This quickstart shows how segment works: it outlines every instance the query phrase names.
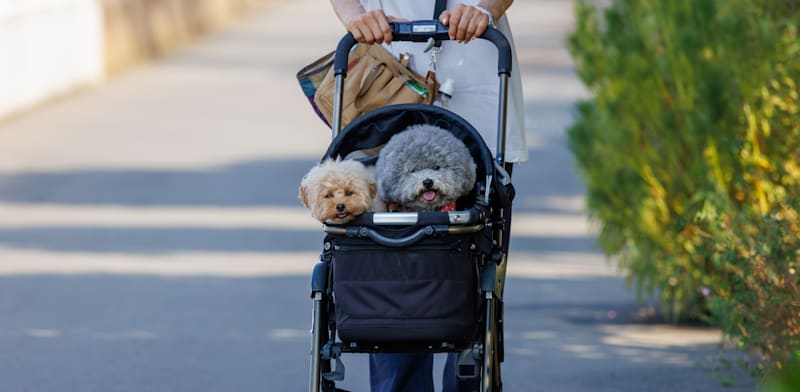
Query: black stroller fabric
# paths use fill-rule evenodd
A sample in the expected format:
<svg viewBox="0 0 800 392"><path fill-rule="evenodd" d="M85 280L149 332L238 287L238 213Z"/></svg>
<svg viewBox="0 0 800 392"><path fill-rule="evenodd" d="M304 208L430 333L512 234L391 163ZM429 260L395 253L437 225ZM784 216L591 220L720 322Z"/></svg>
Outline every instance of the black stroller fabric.
<svg viewBox="0 0 800 392"><path fill-rule="evenodd" d="M362 343L397 343L406 341L459 342L470 339L475 330L477 286L477 256L470 250L471 240L465 236L449 236L445 238L425 239L410 247L400 248L390 248L377 245L370 240L342 237L334 239L335 249L333 260L333 284L336 307L336 320L340 338L344 341L354 341Z"/></svg>
<svg viewBox="0 0 800 392"><path fill-rule="evenodd" d="M482 229L455 234L443 231L407 246L396 247L384 246L370 239L346 234L329 234L325 241L330 250L336 328L341 341L363 344L394 344L406 342L430 342L432 346L445 342L460 345L469 344L481 327L479 274L485 263L491 260L493 226L489 224L492 217L480 213ZM367 113L353 121L332 141L324 158L346 157L349 153L381 147L394 135L412 125L427 124L438 126L450 132L465 143L477 165L477 184L471 195L464 198L482 205L480 211L484 211L483 195L487 186L492 187L490 206L510 206L513 188L495 164L491 152L478 132L463 118L445 109L429 105L409 104L388 106ZM427 224L446 227L450 224L447 212L419 212L416 225L385 226L371 223L373 214L368 213L347 224L347 228L368 227L386 238L404 239ZM474 208L469 202L460 207Z"/></svg>

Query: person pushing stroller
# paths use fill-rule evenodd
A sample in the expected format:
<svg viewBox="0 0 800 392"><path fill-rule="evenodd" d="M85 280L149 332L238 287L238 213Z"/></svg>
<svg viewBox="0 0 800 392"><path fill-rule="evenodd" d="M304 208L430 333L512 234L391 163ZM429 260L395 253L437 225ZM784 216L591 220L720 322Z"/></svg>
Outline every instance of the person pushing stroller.
<svg viewBox="0 0 800 392"><path fill-rule="evenodd" d="M425 52L425 44L406 42L393 42L389 22L430 19L436 3L431 0L331 0L334 11L347 30L359 43L381 43L396 56L400 53L412 53L411 68L422 74L433 70L439 80L452 79L457 87L454 96L447 103L447 109L459 114L475 127L485 141L494 137L495 123L499 113L493 109L499 93L494 74L497 52L491 44L477 40L489 26L494 27L504 34L511 44L513 53L513 41L508 21L505 15L513 0L448 1L438 20L449 28L450 41L443 42L440 49L434 49L433 56ZM370 353L370 384L372 392L433 392L433 355L428 353ZM528 152L525 140L521 79L518 73L513 73L510 80L508 94L507 130L505 155L506 169L510 172L511 164L528 160ZM443 388L445 392L459 391L454 371L457 354L449 354L445 369ZM518 69L515 54L512 65Z"/></svg>

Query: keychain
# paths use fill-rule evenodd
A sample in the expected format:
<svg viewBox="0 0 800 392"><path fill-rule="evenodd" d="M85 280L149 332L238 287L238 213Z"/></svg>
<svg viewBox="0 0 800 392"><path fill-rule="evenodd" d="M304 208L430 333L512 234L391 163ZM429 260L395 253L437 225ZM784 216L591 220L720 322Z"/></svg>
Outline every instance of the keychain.
<svg viewBox="0 0 800 392"><path fill-rule="evenodd" d="M436 58L437 54L441 51L441 47L435 46L436 42L432 37L428 39L426 47L424 51L425 53L430 52L431 54L431 59L429 65L428 71L425 78L426 82L434 85L437 83L436 76Z"/></svg>

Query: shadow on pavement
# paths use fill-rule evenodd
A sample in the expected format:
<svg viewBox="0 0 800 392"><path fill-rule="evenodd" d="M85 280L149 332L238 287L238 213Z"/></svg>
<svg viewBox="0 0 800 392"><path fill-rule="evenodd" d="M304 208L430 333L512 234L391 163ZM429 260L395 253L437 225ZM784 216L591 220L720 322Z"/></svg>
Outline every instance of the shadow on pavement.
<svg viewBox="0 0 800 392"><path fill-rule="evenodd" d="M306 304L308 279L292 277L240 279L86 275L82 276L0 276L0 364L0 389L7 391L89 391L285 391L302 390L307 385L308 341L310 303Z"/></svg>
<svg viewBox="0 0 800 392"><path fill-rule="evenodd" d="M301 207L297 197L297 188L303 176L317 161L307 159L285 160L273 160L265 159L243 162L231 165L195 170L98 169L94 170L21 172L17 173L0 173L0 202L17 203L44 203L74 205L167 206L212 206L223 207L246 206L276 206ZM520 165L515 172L514 181L518 195L533 196L578 197L583 194L583 187L574 177L563 175L565 165L572 165L568 150L549 148L532 148L529 162ZM545 210L540 207L526 205L517 207L521 211Z"/></svg>
<svg viewBox="0 0 800 392"><path fill-rule="evenodd" d="M535 390L554 391L753 391L755 381L740 369L722 369L720 358L736 360L737 353L719 349L720 337L718 329L699 326L674 325L644 310L649 304L636 302L620 277L594 277L589 283L576 279L531 279L509 278L505 293L506 343L507 360L503 368L505 373L517 375L508 378L507 389L514 391ZM734 384L727 388L715 376L733 376ZM537 384L537 374L543 382Z"/></svg>
<svg viewBox="0 0 800 392"><path fill-rule="evenodd" d="M320 251L324 234L318 229L299 230L291 229L213 228L192 227L154 228L96 227L42 227L26 228L0 228L0 244L11 247L23 249L38 249L63 252L119 252L135 254L155 254L182 251L199 251L241 253L264 252L289 252ZM598 252L591 237L568 238L552 237L514 237L512 241L512 252L523 251L535 251L554 252L558 251L581 252Z"/></svg>
<svg viewBox="0 0 800 392"><path fill-rule="evenodd" d="M307 277L218 278L214 277L105 276L101 275L63 276L0 276L0 339L0 378L3 389L48 391L68 385L73 389L128 391L153 390L304 390L307 378L310 306ZM664 391L752 390L752 383L739 377L732 388L724 388L708 374L714 360L706 355L715 350L714 334L705 334L701 340L685 340L677 328L672 340L647 340L647 335L671 326L629 318L637 307L625 297L611 291L606 298L572 298L584 283L567 280L511 280L507 294L506 319L514 321L506 326L506 361L503 368L509 391L543 390L576 391L594 390L605 391L637 390ZM365 356L344 356L349 372L347 378L356 391L364 391ZM555 287L555 291L534 298L525 296L532 287ZM619 278L596 279L600 286L619 287ZM611 308L620 316L614 320L601 320Z"/></svg>
<svg viewBox="0 0 800 392"><path fill-rule="evenodd" d="M246 162L228 166L196 170L85 170L58 172L28 172L8 174L0 174L0 201L22 203L45 203L86 205L169 206L246 206L273 205L299 207L297 188L303 175L315 162L311 160L266 160ZM277 189L274 184L292 184Z"/></svg>

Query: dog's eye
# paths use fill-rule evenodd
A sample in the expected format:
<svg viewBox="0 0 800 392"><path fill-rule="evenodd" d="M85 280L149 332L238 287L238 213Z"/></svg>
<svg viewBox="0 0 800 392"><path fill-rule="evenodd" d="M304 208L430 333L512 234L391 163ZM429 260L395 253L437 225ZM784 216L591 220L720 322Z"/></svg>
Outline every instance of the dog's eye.
<svg viewBox="0 0 800 392"><path fill-rule="evenodd" d="M440 170L440 166L436 165L431 168L436 171Z"/></svg>
<svg viewBox="0 0 800 392"><path fill-rule="evenodd" d="M332 198L335 196L331 193L329 193L325 195L326 200L327 199Z"/></svg>
<svg viewBox="0 0 800 392"><path fill-rule="evenodd" d="M353 195L355 193L351 191L348 191L344 193L346 194L344 195L348 196L348 197Z"/></svg>

